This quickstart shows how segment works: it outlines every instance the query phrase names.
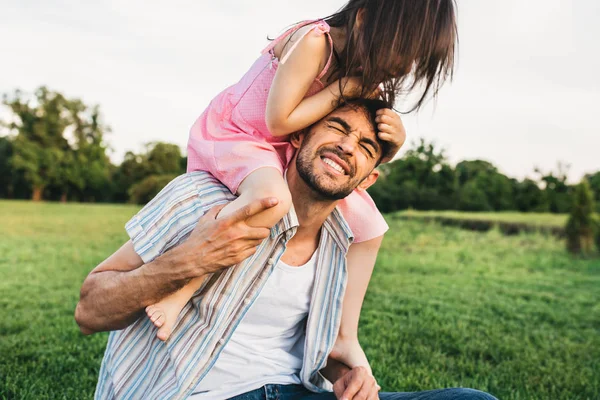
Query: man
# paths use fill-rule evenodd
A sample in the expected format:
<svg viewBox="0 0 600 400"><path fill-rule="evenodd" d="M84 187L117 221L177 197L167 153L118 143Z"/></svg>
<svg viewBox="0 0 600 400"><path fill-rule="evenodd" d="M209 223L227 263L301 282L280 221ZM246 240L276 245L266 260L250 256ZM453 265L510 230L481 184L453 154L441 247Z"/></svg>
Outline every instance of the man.
<svg viewBox="0 0 600 400"><path fill-rule="evenodd" d="M76 312L76 320L84 333L121 329L110 335L96 391L96 398L193 399L204 400L237 397L248 399L299 399L314 396L319 399L377 399L377 384L364 367L352 369L328 359L337 335L346 280L345 255L352 240L352 233L336 208L337 201L356 189L364 190L375 182L378 174L374 169L385 152L385 143L377 139L374 113L385 105L379 101L363 100L341 107L310 128L293 136L290 141L298 150L287 171L286 177L293 200L292 211L270 230L248 227L245 219L275 204L275 199L266 199L224 219L214 220L223 203L234 199L224 186L205 172L186 174L174 180L127 224L130 241L91 272L84 282ZM154 325L146 318L140 318L146 306L177 290L191 279L205 276L205 283L182 312L170 339L165 344L156 338ZM380 394L381 398L416 399L493 399L488 394L466 389L449 389L417 394Z"/></svg>

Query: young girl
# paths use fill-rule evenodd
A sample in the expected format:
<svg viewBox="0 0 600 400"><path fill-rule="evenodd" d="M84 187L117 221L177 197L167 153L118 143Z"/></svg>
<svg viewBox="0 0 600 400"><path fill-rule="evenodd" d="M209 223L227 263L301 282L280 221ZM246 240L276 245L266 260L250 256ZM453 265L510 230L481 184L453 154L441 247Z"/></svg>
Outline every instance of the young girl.
<svg viewBox="0 0 600 400"><path fill-rule="evenodd" d="M369 96L375 92L392 106L397 94L422 87L421 96L411 111L418 108L430 92L435 94L446 78L452 74L455 45L457 38L453 0L350 0L339 12L327 18L298 24L273 41L238 83L226 89L214 99L192 127L188 147L188 171L201 170L209 171L239 197L220 212L224 216L256 199L273 196L280 200L277 206L258 215L249 221L250 225L271 227L289 211L292 200L282 173L294 154L286 135L305 128L329 114L344 98ZM368 368L368 362L358 342L357 335L359 314L381 240L388 226L366 191L355 191L340 203L340 208L356 238L348 253L348 282L340 331L332 356L350 367L362 365ZM168 338L182 309L203 282L198 278L157 304L147 308L147 314L159 329L158 336L162 341ZM389 108L378 113L378 136L389 143L392 150L382 161L389 161L404 142L404 132L400 117Z"/></svg>

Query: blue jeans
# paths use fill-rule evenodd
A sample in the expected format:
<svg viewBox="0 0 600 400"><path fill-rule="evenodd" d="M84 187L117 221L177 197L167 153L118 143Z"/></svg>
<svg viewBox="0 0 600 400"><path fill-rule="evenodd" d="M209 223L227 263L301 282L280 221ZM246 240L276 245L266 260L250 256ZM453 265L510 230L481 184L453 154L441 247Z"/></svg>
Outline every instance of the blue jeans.
<svg viewBox="0 0 600 400"><path fill-rule="evenodd" d="M331 393L316 394L308 390L301 385L267 385L257 389L234 397L229 400L336 400L335 394ZM496 398L487 393L471 389L461 388L452 388L448 389L433 390L418 392L380 392L378 397L382 400L497 400Z"/></svg>

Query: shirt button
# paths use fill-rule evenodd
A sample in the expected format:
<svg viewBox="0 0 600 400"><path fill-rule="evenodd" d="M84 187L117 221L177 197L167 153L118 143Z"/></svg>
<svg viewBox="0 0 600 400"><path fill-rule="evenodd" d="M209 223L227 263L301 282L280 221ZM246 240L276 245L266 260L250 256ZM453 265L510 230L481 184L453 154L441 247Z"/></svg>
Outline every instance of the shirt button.
<svg viewBox="0 0 600 400"><path fill-rule="evenodd" d="M248 304L249 304L251 300L249 299L251 298L245 298L243 301L243 303L247 305Z"/></svg>
<svg viewBox="0 0 600 400"><path fill-rule="evenodd" d="M222 338L217 342L222 345L225 343L225 339L223 338Z"/></svg>
<svg viewBox="0 0 600 400"><path fill-rule="evenodd" d="M275 259L276 258L272 257L268 260L267 264L270 266L274 264L275 263Z"/></svg>

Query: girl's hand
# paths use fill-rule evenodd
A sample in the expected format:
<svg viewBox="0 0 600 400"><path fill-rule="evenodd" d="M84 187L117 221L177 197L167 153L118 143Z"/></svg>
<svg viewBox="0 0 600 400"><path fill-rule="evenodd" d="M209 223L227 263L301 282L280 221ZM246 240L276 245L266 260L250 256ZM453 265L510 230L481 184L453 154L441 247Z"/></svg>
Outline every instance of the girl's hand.
<svg viewBox="0 0 600 400"><path fill-rule="evenodd" d="M376 112L376 119L379 139L388 142L390 146L390 150L382 160L382 163L391 161L392 159L403 145L406 139L406 132L399 114L390 109L381 109Z"/></svg>
<svg viewBox="0 0 600 400"><path fill-rule="evenodd" d="M363 92L363 88L362 79L357 77L341 77L342 86L342 90L343 96L350 99L354 99L364 95ZM377 99L381 97L381 92L379 88L378 88L373 91L365 96L364 97L371 99Z"/></svg>
<svg viewBox="0 0 600 400"><path fill-rule="evenodd" d="M333 389L336 399L343 400L358 400L356 399L374 400L379 399L378 393L381 388L377 383L374 377L363 367L355 367L346 373L333 384Z"/></svg>
<svg viewBox="0 0 600 400"><path fill-rule="evenodd" d="M357 77L343 77L341 79L342 93L344 97L349 98L355 98L359 97L362 91L362 80Z"/></svg>

